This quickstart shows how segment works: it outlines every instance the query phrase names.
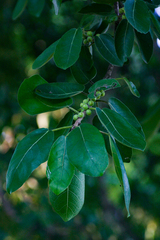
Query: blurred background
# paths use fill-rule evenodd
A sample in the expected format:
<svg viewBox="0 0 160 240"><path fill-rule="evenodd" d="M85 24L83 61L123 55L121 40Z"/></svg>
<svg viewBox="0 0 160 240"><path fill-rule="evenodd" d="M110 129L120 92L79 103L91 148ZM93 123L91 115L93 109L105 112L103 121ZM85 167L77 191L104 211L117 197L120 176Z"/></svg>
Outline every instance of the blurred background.
<svg viewBox="0 0 160 240"><path fill-rule="evenodd" d="M55 16L54 9L50 7L51 1L47 1L40 17L34 17L25 10L21 17L14 21L11 18L16 1L10 0L0 1L0 20L1 24L0 31L0 240L48 240L52 239L97 240L151 240L160 240L160 135L159 131L160 121L160 49L157 44L157 39L154 39L154 53L149 64L143 63L136 43L128 63L121 68L115 68L112 77L125 76L135 84L140 93L141 97L137 98L132 95L123 81L120 89L107 91L106 101L110 96L116 96L128 106L142 124L146 135L147 145L146 152L134 151L131 162L125 164L130 184L132 196L130 209L131 217L127 219L127 213L124 204L123 192L116 176L112 160L103 177L99 178L86 177L85 203L80 213L72 220L66 223L53 211L48 198L48 185L45 172L46 168L45 163L35 170L31 176L21 188L10 195L6 193L5 182L6 172L12 155L17 144L26 134L39 127L54 127L63 117L67 110L65 109L50 113L39 114L38 116L29 116L19 106L17 99L18 89L23 80L35 74L39 74L49 82L58 81L74 81L69 70L64 71L56 67L53 60L38 70L32 70L32 65L36 57L47 47L62 36L67 30L73 27L78 27L82 16L76 13L84 2L80 0L66 1L62 4L59 16ZM94 57L97 73L95 80L100 80L107 71L108 63L102 60L94 48ZM75 98L77 106L83 99Z"/></svg>

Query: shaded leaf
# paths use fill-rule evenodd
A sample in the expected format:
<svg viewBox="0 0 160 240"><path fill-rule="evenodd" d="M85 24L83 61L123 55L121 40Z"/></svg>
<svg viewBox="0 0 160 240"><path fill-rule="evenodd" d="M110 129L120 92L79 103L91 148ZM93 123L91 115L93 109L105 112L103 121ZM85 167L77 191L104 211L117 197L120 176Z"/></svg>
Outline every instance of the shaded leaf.
<svg viewBox="0 0 160 240"><path fill-rule="evenodd" d="M91 99L96 97L96 91L99 90L97 91L101 90L105 90L104 91L116 88L121 86L117 80L113 79L103 79L101 80L100 80L95 83L90 87L88 91L89 93L88 97Z"/></svg>
<svg viewBox="0 0 160 240"><path fill-rule="evenodd" d="M136 87L133 82L129 81L127 78L123 77L123 79L126 83L128 86L130 90L133 95L139 98L140 96L140 95Z"/></svg>
<svg viewBox="0 0 160 240"><path fill-rule="evenodd" d="M102 17L97 15L84 15L82 18L81 23L80 21L80 26L86 30L96 31L101 24L102 22Z"/></svg>
<svg viewBox="0 0 160 240"><path fill-rule="evenodd" d="M61 68L65 70L71 66L78 60L81 49L82 41L82 29L80 28L76 29L71 29L62 36L57 45L55 50L54 59L57 66L57 67Z"/></svg>
<svg viewBox="0 0 160 240"><path fill-rule="evenodd" d="M125 4L124 5L125 13L126 17L129 22L138 32L142 33L146 33L149 31L150 27L150 20L148 8L146 4L143 0L126 0Z"/></svg>
<svg viewBox="0 0 160 240"><path fill-rule="evenodd" d="M64 82L53 82L55 83L50 83L39 85L35 88L35 94L41 97L49 99L63 99L74 96L79 94L84 90L84 86L80 84L76 83Z"/></svg>
<svg viewBox="0 0 160 240"><path fill-rule="evenodd" d="M52 146L54 139L54 134L53 132L43 128L42 129L38 129L30 133L19 142L13 155L9 165L6 178L7 190L10 194L11 193L15 191L22 186L24 182L28 179L30 175L39 165L47 160L51 146Z"/></svg>
<svg viewBox="0 0 160 240"><path fill-rule="evenodd" d="M112 10L112 7L110 5L104 4L98 4L94 3L92 4L91 4L82 8L79 12L79 13L88 14L92 14L97 15L106 16L110 14Z"/></svg>
<svg viewBox="0 0 160 240"><path fill-rule="evenodd" d="M97 129L93 126L89 124L83 123L78 127L71 131L67 137L67 152L69 159L74 166L80 171L87 175L96 177L98 176L102 176L106 169L108 165L108 156L105 147L104 141L102 136Z"/></svg>
<svg viewBox="0 0 160 240"><path fill-rule="evenodd" d="M113 97L114 98L110 98L108 102L110 107L112 107L110 108L119 114L127 120L132 126L136 128L139 133L145 138L144 133L142 127L135 116L134 115L127 106L118 99Z"/></svg>
<svg viewBox="0 0 160 240"><path fill-rule="evenodd" d="M34 16L39 17L44 7L45 1L46 0L28 0L28 9L31 15L32 14Z"/></svg>
<svg viewBox="0 0 160 240"><path fill-rule="evenodd" d="M127 61L127 59L130 55L132 51L134 40L134 32L132 27L126 19L125 19L121 21L117 28L115 36L115 46L117 54L120 60L123 62Z"/></svg>
<svg viewBox="0 0 160 240"><path fill-rule="evenodd" d="M43 112L52 111L66 107L72 104L72 99L70 98L59 100L45 99L41 97L40 97L34 93L34 89L39 85L47 83L47 81L46 81L38 75L34 75L34 76L24 80L21 85L18 92L18 101L23 110L27 112L28 114L33 115L38 114Z"/></svg>
<svg viewBox="0 0 160 240"><path fill-rule="evenodd" d="M116 140L129 147L141 150L144 150L146 145L145 141L141 134L124 118L120 115L112 110L106 108L101 110L100 108L96 108L96 111L99 119L104 126L107 130Z"/></svg>
<svg viewBox="0 0 160 240"><path fill-rule="evenodd" d="M58 39L57 41L52 44L47 48L37 57L32 66L33 69L36 69L41 67L47 63L53 56L55 51L55 49L59 41Z"/></svg>
<svg viewBox="0 0 160 240"><path fill-rule="evenodd" d="M130 216L129 209L130 202L131 196L130 188L128 179L125 168L123 163L122 158L114 140L113 138L113 141L111 137L108 139L110 140L110 144L112 153L113 161L114 159L115 170L118 178L122 186L124 194L125 204L128 213L128 217Z"/></svg>
<svg viewBox="0 0 160 240"><path fill-rule="evenodd" d="M49 186L52 191L57 195L58 195L66 189L70 184L73 177L75 171L75 167L71 164L68 158L66 150L66 137L62 135L62 136L59 137L54 143L49 154L48 162L47 167L47 172L46 170L47 177L49 180Z"/></svg>
<svg viewBox="0 0 160 240"><path fill-rule="evenodd" d="M25 8L28 2L28 0L18 0L15 7L13 11L12 18L14 21L16 19L21 15Z"/></svg>
<svg viewBox="0 0 160 240"><path fill-rule="evenodd" d="M69 186L66 190L59 195L58 196L56 195L49 189L49 197L51 204L54 209L55 212L60 215L60 216L64 221L68 221L70 220L78 214L82 207L84 203L85 187L85 175L80 172L76 170L70 185Z"/></svg>
<svg viewBox="0 0 160 240"><path fill-rule="evenodd" d="M142 58L145 63L148 63L150 60L152 56L153 52L153 42L150 32L146 33L148 34L144 34L137 32L135 29L135 32L139 48L140 52L141 52Z"/></svg>
<svg viewBox="0 0 160 240"><path fill-rule="evenodd" d="M118 57L115 49L114 40L109 34L102 34L100 35L95 37L95 43L97 48L99 52L105 60L114 65L118 66L122 66L123 64L123 63Z"/></svg>
<svg viewBox="0 0 160 240"><path fill-rule="evenodd" d="M155 32L156 37L160 39L160 23L156 17L152 12L153 11L148 12L150 13L151 23L153 24L151 24L154 34Z"/></svg>

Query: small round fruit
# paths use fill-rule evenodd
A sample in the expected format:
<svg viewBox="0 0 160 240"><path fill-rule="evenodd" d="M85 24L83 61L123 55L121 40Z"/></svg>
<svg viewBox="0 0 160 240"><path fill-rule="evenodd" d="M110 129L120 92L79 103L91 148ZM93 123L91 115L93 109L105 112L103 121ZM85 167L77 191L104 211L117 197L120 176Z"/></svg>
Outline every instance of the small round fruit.
<svg viewBox="0 0 160 240"><path fill-rule="evenodd" d="M101 90L101 97L104 97L105 95L105 91L103 90Z"/></svg>
<svg viewBox="0 0 160 240"><path fill-rule="evenodd" d="M97 91L96 94L96 96L101 96L101 92L99 91Z"/></svg>
<svg viewBox="0 0 160 240"><path fill-rule="evenodd" d="M97 99L98 98L93 98L92 101L96 101Z"/></svg>
<svg viewBox="0 0 160 240"><path fill-rule="evenodd" d="M87 42L92 42L93 40L93 38L91 37L87 37Z"/></svg>
<svg viewBox="0 0 160 240"><path fill-rule="evenodd" d="M84 99L83 102L85 104L87 104L89 100L90 99Z"/></svg>
<svg viewBox="0 0 160 240"><path fill-rule="evenodd" d="M80 105L81 109L83 107L83 103L81 103Z"/></svg>
<svg viewBox="0 0 160 240"><path fill-rule="evenodd" d="M88 109L88 105L87 104L83 104L83 109L86 110Z"/></svg>
<svg viewBox="0 0 160 240"><path fill-rule="evenodd" d="M94 101L90 100L88 103L89 106L93 106L94 105Z"/></svg>
<svg viewBox="0 0 160 240"><path fill-rule="evenodd" d="M88 31L87 34L87 36L92 37L93 36L93 32L92 31Z"/></svg>
<svg viewBox="0 0 160 240"><path fill-rule="evenodd" d="M87 39L84 39L83 42L84 46L85 45L88 43Z"/></svg>
<svg viewBox="0 0 160 240"><path fill-rule="evenodd" d="M84 113L82 112L81 111L78 115L79 118L83 118L84 117Z"/></svg>
<svg viewBox="0 0 160 240"><path fill-rule="evenodd" d="M78 115L77 114L73 116L73 120L77 121L76 120L78 119Z"/></svg>
<svg viewBox="0 0 160 240"><path fill-rule="evenodd" d="M88 116L91 115L92 111L89 109L85 111L87 112L86 113Z"/></svg>

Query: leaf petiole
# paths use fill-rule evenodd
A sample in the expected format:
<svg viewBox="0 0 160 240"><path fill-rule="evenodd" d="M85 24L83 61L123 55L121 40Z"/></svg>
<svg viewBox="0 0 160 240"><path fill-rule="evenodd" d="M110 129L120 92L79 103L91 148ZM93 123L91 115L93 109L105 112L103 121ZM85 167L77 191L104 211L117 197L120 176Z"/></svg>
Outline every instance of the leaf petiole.
<svg viewBox="0 0 160 240"><path fill-rule="evenodd" d="M66 126L54 129L51 130L53 131L58 131L64 129L72 128L72 124L71 126Z"/></svg>

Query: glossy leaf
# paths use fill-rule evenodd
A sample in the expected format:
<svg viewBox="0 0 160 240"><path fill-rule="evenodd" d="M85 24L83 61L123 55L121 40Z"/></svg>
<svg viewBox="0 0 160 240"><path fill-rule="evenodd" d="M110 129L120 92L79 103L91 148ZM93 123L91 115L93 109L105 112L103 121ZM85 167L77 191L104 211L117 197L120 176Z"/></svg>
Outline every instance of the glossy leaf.
<svg viewBox="0 0 160 240"><path fill-rule="evenodd" d="M102 124L99 119L97 115L93 118L93 125L98 129L103 132L102 134L104 139L107 152L112 156L112 155L109 142L109 134L107 130ZM131 159L132 155L132 149L124 145L119 142L116 142L118 148L120 152L123 162L125 162L129 163Z"/></svg>
<svg viewBox="0 0 160 240"><path fill-rule="evenodd" d="M64 117L59 123L56 128L60 128L66 126L71 126L73 121L73 111L72 113L71 111L67 113ZM62 130L54 131L55 140L56 139L62 135L66 135L69 131L71 129L60 129Z"/></svg>
<svg viewBox="0 0 160 240"><path fill-rule="evenodd" d="M28 0L18 0L15 7L12 15L12 19L15 20L16 19L21 15L25 8L28 2Z"/></svg>
<svg viewBox="0 0 160 240"><path fill-rule="evenodd" d="M117 54L119 58L122 62L126 62L128 57L129 57L132 51L134 40L134 32L132 27L126 19L123 19L118 26L117 31L116 29L115 40L115 46Z"/></svg>
<svg viewBox="0 0 160 240"><path fill-rule="evenodd" d="M126 105L116 98L110 98L108 102L108 103L112 110L113 110L119 114L127 120L132 126L136 128L139 133L145 138L144 133L142 127L135 116L134 115Z"/></svg>
<svg viewBox="0 0 160 240"><path fill-rule="evenodd" d="M48 162L47 167L47 171L46 173L49 180L49 186L52 191L57 195L58 195L66 189L70 184L73 177L75 171L75 167L71 164L68 158L66 150L66 137L62 135L62 136L59 137L54 143L49 154Z"/></svg>
<svg viewBox="0 0 160 240"><path fill-rule="evenodd" d="M58 196L54 194L51 190L50 188L49 193L49 197L51 204L54 209L55 212L60 215L60 216L65 222L70 220L78 214L82 207L84 203L85 187L85 175L80 172L76 170L70 185L69 186L66 190L59 195Z"/></svg>
<svg viewBox="0 0 160 240"><path fill-rule="evenodd" d="M39 17L44 7L45 1L46 0L28 0L28 9L31 15L32 14L34 16Z"/></svg>
<svg viewBox="0 0 160 240"><path fill-rule="evenodd" d="M90 53L88 49L88 47L84 47L84 45L81 50L80 56L76 63L70 68L71 70L72 75L73 75L77 82L81 84L85 84L89 82L90 80L94 78L97 72L95 67L93 65L93 61Z"/></svg>
<svg viewBox="0 0 160 240"><path fill-rule="evenodd" d="M41 97L49 99L62 99L74 96L79 94L84 90L84 86L77 83L63 82L55 82L53 83L48 83L40 85L38 85L35 89L35 94Z"/></svg>
<svg viewBox="0 0 160 240"><path fill-rule="evenodd" d="M43 128L42 129L38 129L30 133L19 142L13 155L8 168L6 179L7 185L6 187L8 192L11 193L15 191L22 186L24 182L28 179L30 175L39 165L47 160L51 146L52 146L54 139L54 134L53 132Z"/></svg>
<svg viewBox="0 0 160 240"><path fill-rule="evenodd" d="M123 79L126 83L128 85L129 89L133 95L139 98L140 96L140 95L136 87L133 82L129 81L127 78L123 77Z"/></svg>
<svg viewBox="0 0 160 240"><path fill-rule="evenodd" d="M113 161L114 159L115 170L118 178L120 182L123 189L124 194L125 204L128 213L128 217L130 216L129 209L130 202L131 196L130 188L128 179L125 168L123 163L122 158L114 140L110 137L110 144L112 153Z"/></svg>
<svg viewBox="0 0 160 240"><path fill-rule="evenodd" d="M95 177L102 176L106 169L108 165L108 156L105 147L104 141L102 136L97 129L93 126L89 124L83 123L78 127L71 131L67 137L67 152L69 159L71 162L78 170L87 175Z"/></svg>
<svg viewBox="0 0 160 240"><path fill-rule="evenodd" d="M82 41L82 29L80 28L76 29L71 29L62 36L57 45L55 50L54 59L57 66L57 67L61 68L65 70L71 66L78 60L81 49Z"/></svg>
<svg viewBox="0 0 160 240"><path fill-rule="evenodd" d="M153 135L153 137L149 140L148 145L149 150L155 155L160 156L160 133L156 133L158 134Z"/></svg>
<svg viewBox="0 0 160 240"><path fill-rule="evenodd" d="M24 80L21 85L18 92L18 101L23 110L27 112L28 114L33 115L38 114L43 112L52 111L68 106L72 104L72 99L69 98L60 100L45 99L41 97L40 97L34 93L34 89L39 85L47 83L47 81L46 81L38 75L34 75L34 76Z"/></svg>
<svg viewBox="0 0 160 240"><path fill-rule="evenodd" d="M114 65L118 66L122 66L123 64L123 62L118 58L115 48L114 39L108 34L102 34L100 35L95 37L95 43L97 48L99 52L105 60Z"/></svg>
<svg viewBox="0 0 160 240"><path fill-rule="evenodd" d="M160 39L160 23L156 17L152 12L151 10L150 12L150 16L152 25L151 23L151 25L154 32L156 36L156 37Z"/></svg>
<svg viewBox="0 0 160 240"><path fill-rule="evenodd" d="M52 2L54 6L55 14L58 15L58 14L62 0L52 0Z"/></svg>
<svg viewBox="0 0 160 240"><path fill-rule="evenodd" d="M91 4L82 8L79 12L79 13L88 14L98 15L102 16L106 16L110 14L112 10L112 7L110 5L104 4L100 4L94 3L92 4Z"/></svg>
<svg viewBox="0 0 160 240"><path fill-rule="evenodd" d="M81 23L80 21L80 26L86 30L96 31L98 29L102 22L102 17L97 15L84 15L82 18Z"/></svg>
<svg viewBox="0 0 160 240"><path fill-rule="evenodd" d="M96 111L99 119L104 126L107 130L116 140L129 147L141 150L144 150L146 145L145 141L141 134L124 118L119 114L115 112L112 110L106 108L101 110L100 108L96 108Z"/></svg>
<svg viewBox="0 0 160 240"><path fill-rule="evenodd" d="M37 57L32 66L33 69L37 69L41 67L47 63L53 56L55 51L55 49L59 41L58 39L57 41L52 44L47 48Z"/></svg>
<svg viewBox="0 0 160 240"><path fill-rule="evenodd" d="M144 34L137 32L135 29L135 32L139 48L140 52L141 52L142 58L145 63L148 63L150 60L152 56L153 52L153 42L150 32L146 33L148 34Z"/></svg>
<svg viewBox="0 0 160 240"><path fill-rule="evenodd" d="M150 20L148 8L146 4L143 0L126 0L125 4L124 5L125 13L126 17L129 22L138 32L142 33L146 33L149 31L150 27Z"/></svg>
<svg viewBox="0 0 160 240"><path fill-rule="evenodd" d="M118 81L114 79L103 79L101 80L100 80L95 83L90 87L88 91L89 93L88 97L91 98L91 99L96 97L95 93L96 93L97 90L104 90L104 91L112 89L119 87L120 87L120 85Z"/></svg>

